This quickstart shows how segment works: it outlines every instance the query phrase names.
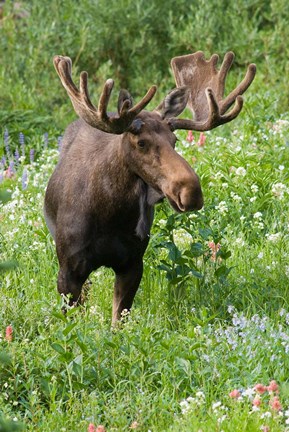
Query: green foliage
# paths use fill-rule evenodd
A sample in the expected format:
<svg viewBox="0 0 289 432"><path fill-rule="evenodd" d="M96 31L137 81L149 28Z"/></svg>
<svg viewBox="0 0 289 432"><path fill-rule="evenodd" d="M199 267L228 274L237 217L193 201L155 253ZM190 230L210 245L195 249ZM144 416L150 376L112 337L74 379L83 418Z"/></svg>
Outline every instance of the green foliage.
<svg viewBox="0 0 289 432"><path fill-rule="evenodd" d="M47 129L49 117L59 127L63 127L74 117L73 110L52 66L52 57L57 54L69 55L73 59L75 77L82 70L88 70L90 77L90 88L95 101L105 80L109 77L116 79L116 88L124 87L129 89L135 98L141 97L149 86L155 83L161 88L155 102L159 101L163 93L175 86L169 68L170 58L202 49L208 56L217 51L222 57L226 51L233 50L236 54L236 63L229 84L234 82L244 74L245 65L254 61L258 67L258 75L252 91L265 95L271 111L282 112L288 103L288 50L287 46L289 7L285 0L272 0L265 2L258 0L225 0L197 1L180 0L177 5L173 0L159 1L127 0L107 2L103 0L91 1L86 0L61 2L57 0L45 1L31 0L20 2L19 19L13 1L4 4L4 15L0 27L0 50L1 54L0 73L0 122L18 124L12 119L24 116L31 126L40 128L44 133ZM270 93L273 87L280 94L277 102L274 93ZM115 110L116 94L110 109Z"/></svg>

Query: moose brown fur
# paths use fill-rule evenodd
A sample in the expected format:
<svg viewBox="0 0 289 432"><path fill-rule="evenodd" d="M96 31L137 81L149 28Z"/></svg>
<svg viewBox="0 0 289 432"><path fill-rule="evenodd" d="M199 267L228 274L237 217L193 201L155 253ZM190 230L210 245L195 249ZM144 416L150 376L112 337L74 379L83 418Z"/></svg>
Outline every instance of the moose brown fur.
<svg viewBox="0 0 289 432"><path fill-rule="evenodd" d="M87 88L87 74L82 72L78 91L71 78L71 60L67 57L57 56L54 60L55 67L80 119L68 126L64 136L59 162L48 184L45 199L45 217L49 228L55 240L59 263L58 292L70 297L70 304L79 302L83 285L91 272L101 266L111 267L116 274L113 304L113 322L119 319L124 309L130 309L141 279L143 270L143 256L149 241L150 229L153 221L154 205L166 197L175 211L182 212L201 209L203 205L203 198L199 179L191 167L175 150L176 138L173 131L177 129L207 130L236 118L242 107L241 95L252 82L255 72L254 65L250 65L247 75L226 104L222 100L226 74L233 60L232 52L227 54L219 73L216 69L216 56L207 62L201 53L195 53L190 59L186 56L175 58L172 63L178 86L181 78L181 87L174 89L153 112L143 110L154 96L156 88L152 87L141 101L134 106L128 91L120 91L117 114L107 114L107 107L113 84L112 80L107 80L97 110L91 102ZM200 70L211 71L206 80L202 75L202 85L196 97L189 87L193 84L191 66L200 74ZM184 110L187 104L198 113L196 120L183 120L175 118ZM180 62L185 62L186 74L182 75ZM235 106L226 114L227 109L236 101Z"/></svg>

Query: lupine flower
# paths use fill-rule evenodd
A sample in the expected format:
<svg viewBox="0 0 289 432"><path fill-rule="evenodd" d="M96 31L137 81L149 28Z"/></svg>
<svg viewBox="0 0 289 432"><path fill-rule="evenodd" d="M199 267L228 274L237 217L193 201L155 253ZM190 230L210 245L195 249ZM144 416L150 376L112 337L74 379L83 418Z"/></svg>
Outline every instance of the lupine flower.
<svg viewBox="0 0 289 432"><path fill-rule="evenodd" d="M13 329L11 325L10 325L6 327L5 336L5 337L8 342L12 342L13 336Z"/></svg>
<svg viewBox="0 0 289 432"><path fill-rule="evenodd" d="M19 153L18 148L16 148L15 153L15 160L17 165L18 165L20 156Z"/></svg>
<svg viewBox="0 0 289 432"><path fill-rule="evenodd" d="M4 168L6 164L6 158L4 155L1 159L1 164L3 167Z"/></svg>
<svg viewBox="0 0 289 432"><path fill-rule="evenodd" d="M201 131L199 139L197 143L198 146L200 147L204 146L206 139L206 137L204 133L202 132Z"/></svg>
<svg viewBox="0 0 289 432"><path fill-rule="evenodd" d="M59 153L61 151L62 141L62 136L59 136L57 140L58 146Z"/></svg>
<svg viewBox="0 0 289 432"><path fill-rule="evenodd" d="M28 175L27 170L25 167L22 174L22 188L23 190L27 189L28 183Z"/></svg>
<svg viewBox="0 0 289 432"><path fill-rule="evenodd" d="M259 383L255 385L254 389L255 389L257 393L262 394L267 391L267 387Z"/></svg>
<svg viewBox="0 0 289 432"><path fill-rule="evenodd" d="M190 130L189 129L186 139L188 142L192 142L194 141L194 137L192 131Z"/></svg>
<svg viewBox="0 0 289 432"><path fill-rule="evenodd" d="M239 398L241 394L240 393L237 389L235 389L229 393L229 397L234 398Z"/></svg>
<svg viewBox="0 0 289 432"><path fill-rule="evenodd" d="M6 151L7 156L9 157L10 153L9 140L9 134L7 128L5 128L4 133L4 143Z"/></svg>
<svg viewBox="0 0 289 432"><path fill-rule="evenodd" d="M273 392L277 392L279 390L279 386L275 380L272 380L267 388L267 390Z"/></svg>
<svg viewBox="0 0 289 432"><path fill-rule="evenodd" d="M46 131L43 136L44 144L44 149L47 149L48 145L48 134Z"/></svg>
<svg viewBox="0 0 289 432"><path fill-rule="evenodd" d="M30 152L30 163L32 164L34 160L34 149L31 149Z"/></svg>
<svg viewBox="0 0 289 432"><path fill-rule="evenodd" d="M270 401L270 405L272 409L276 411L280 411L282 408L282 406L279 400L278 396L274 396L274 398Z"/></svg>
<svg viewBox="0 0 289 432"><path fill-rule="evenodd" d="M23 133L21 131L19 134L19 142L21 147L22 155L23 156L25 156L25 138Z"/></svg>

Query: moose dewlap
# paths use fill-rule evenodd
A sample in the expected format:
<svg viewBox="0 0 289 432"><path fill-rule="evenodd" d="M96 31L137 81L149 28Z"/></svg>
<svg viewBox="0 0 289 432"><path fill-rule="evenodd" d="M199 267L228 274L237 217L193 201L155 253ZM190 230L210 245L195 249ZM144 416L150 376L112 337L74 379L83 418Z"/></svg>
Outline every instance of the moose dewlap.
<svg viewBox="0 0 289 432"><path fill-rule="evenodd" d="M156 86L151 87L141 101L134 105L130 95L125 89L119 92L117 113L108 113L107 108L114 81L107 79L97 109L92 103L88 93L86 72L81 73L79 90L75 85L71 76L72 63L69 57L57 56L53 59L55 68L79 118L69 126L65 132L59 161L49 181L45 197L45 216L48 228L55 240L59 264L58 291L68 297L71 305L80 301L82 287L91 272L102 266L111 267L115 273L113 308L113 322L119 319L124 309L130 309L143 273L143 256L149 241L149 236L154 214L154 205L166 197L175 211L182 212L201 209L204 204L200 182L194 170L175 150L176 137L172 131L179 129L206 131L232 120L240 113L243 103L241 96L253 81L256 69L254 64L249 65L245 79L224 99L225 79L234 58L233 53L227 53L219 71L217 67L218 56L214 54L208 62L201 52L172 59L172 66L177 86L152 113L144 110L155 94ZM177 119L187 105L193 113L194 119Z"/></svg>

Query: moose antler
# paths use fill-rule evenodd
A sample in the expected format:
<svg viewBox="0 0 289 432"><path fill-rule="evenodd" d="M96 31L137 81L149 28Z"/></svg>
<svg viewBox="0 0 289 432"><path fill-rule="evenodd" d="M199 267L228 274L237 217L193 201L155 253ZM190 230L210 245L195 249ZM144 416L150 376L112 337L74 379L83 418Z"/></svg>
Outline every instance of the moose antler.
<svg viewBox="0 0 289 432"><path fill-rule="evenodd" d="M249 64L244 80L227 96L223 100L226 77L234 59L234 52L227 52L219 71L217 69L217 64L220 57L216 54L212 55L210 60L206 61L203 52L199 51L193 54L176 57L171 60L171 64L177 86L188 86L190 90L188 105L194 116L194 120L173 118L168 121L172 129L190 129L198 131L206 131L228 122L237 117L241 110L243 105L243 98L240 96L245 92L252 82L255 76L256 70L256 64ZM228 113L227 111L234 102L234 106Z"/></svg>
<svg viewBox="0 0 289 432"><path fill-rule="evenodd" d="M80 90L76 87L72 79L71 73L72 69L72 62L69 57L59 56L55 56L53 60L55 68L60 78L62 83L68 94L75 110L78 115L90 125L107 133L120 134L127 130L135 118L145 107L152 99L156 91L156 86L152 86L142 100L132 107L132 102L130 97L123 100L119 109L119 114L108 114L107 109L110 97L114 84L112 79L107 80L105 84L99 101L98 108L93 105L90 99L87 86L88 80L88 76L87 72L81 72L80 77Z"/></svg>

